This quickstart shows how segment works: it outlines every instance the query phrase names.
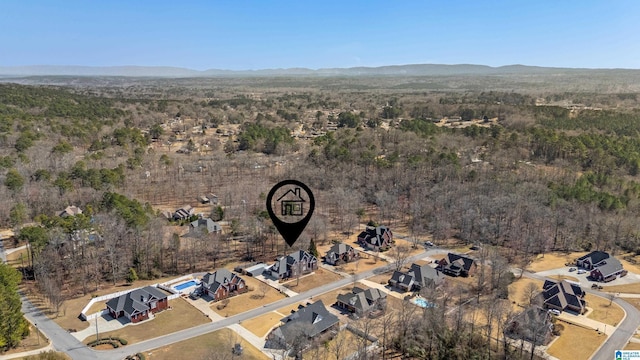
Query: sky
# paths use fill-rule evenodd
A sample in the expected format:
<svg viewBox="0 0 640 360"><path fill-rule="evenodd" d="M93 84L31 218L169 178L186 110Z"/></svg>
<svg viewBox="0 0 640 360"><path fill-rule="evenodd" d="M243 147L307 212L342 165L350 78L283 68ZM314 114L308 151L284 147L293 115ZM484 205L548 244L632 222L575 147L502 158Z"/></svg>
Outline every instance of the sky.
<svg viewBox="0 0 640 360"><path fill-rule="evenodd" d="M417 64L477 64L495 66L518 64L541 66L581 68L625 68L640 69L640 1L634 0L538 0L481 1L477 0L367 1L334 0L298 1L263 0L259 1L225 0L179 1L115 0L101 1L79 0L46 1L0 0L0 66L53 65L110 66L174 66L198 70L215 69L240 70L304 67L314 69L320 68Z"/></svg>

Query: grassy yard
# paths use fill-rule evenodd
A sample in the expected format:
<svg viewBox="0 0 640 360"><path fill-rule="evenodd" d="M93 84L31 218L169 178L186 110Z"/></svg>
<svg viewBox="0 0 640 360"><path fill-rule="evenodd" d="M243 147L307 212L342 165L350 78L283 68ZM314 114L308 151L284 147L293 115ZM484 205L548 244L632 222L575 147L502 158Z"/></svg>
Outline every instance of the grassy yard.
<svg viewBox="0 0 640 360"><path fill-rule="evenodd" d="M315 270L313 275L303 277L299 279L299 284L297 279L289 280L284 286L295 292L300 293L304 292L329 283L334 282L343 278L339 275L320 268Z"/></svg>
<svg viewBox="0 0 640 360"><path fill-rule="evenodd" d="M280 323L280 320L284 317L282 314L275 312L270 312L260 316L241 322L240 325L241 325L254 334L259 337L265 337L272 328Z"/></svg>
<svg viewBox="0 0 640 360"><path fill-rule="evenodd" d="M48 341L45 337L41 332L37 332L34 326L30 325L29 327L30 331L29 335L21 341L17 348L12 349L0 354L3 355L9 355L17 353L36 350L44 347L48 345Z"/></svg>
<svg viewBox="0 0 640 360"><path fill-rule="evenodd" d="M632 284L619 285L609 286L604 286L602 290L608 292L613 293L621 293L640 294L640 283L634 283Z"/></svg>
<svg viewBox="0 0 640 360"><path fill-rule="evenodd" d="M181 298L177 298L168 302L172 309L163 311L156 314L154 319L133 325L126 326L121 329L101 334L101 337L116 336L125 339L130 343L135 343L192 327L210 322L209 318L205 316L198 310ZM85 343L94 339L88 338Z"/></svg>
<svg viewBox="0 0 640 360"><path fill-rule="evenodd" d="M547 351L548 354L562 360L589 359L590 357L606 339L608 337L591 329L587 329L571 324L562 322L564 329L560 337L551 345Z"/></svg>
<svg viewBox="0 0 640 360"><path fill-rule="evenodd" d="M386 265L386 261L383 259L375 259L367 254L365 253L361 253L362 258L356 261L340 265L336 267L336 270L350 274L362 273L371 269L374 268Z"/></svg>
<svg viewBox="0 0 640 360"><path fill-rule="evenodd" d="M630 342L625 346L626 347L622 350L640 350L640 343Z"/></svg>
<svg viewBox="0 0 640 360"><path fill-rule="evenodd" d="M601 297L589 294L586 298L587 306L594 310L586 317L614 326L617 326L624 316L624 312L622 308L615 303L611 303L611 306L609 300Z"/></svg>
<svg viewBox="0 0 640 360"><path fill-rule="evenodd" d="M575 260L581 256L585 255L587 253L585 252L563 253L559 253L549 253L542 255L540 255L535 259L527 266L527 270L534 272L544 271L564 267L566 263L571 263L575 264Z"/></svg>
<svg viewBox="0 0 640 360"><path fill-rule="evenodd" d="M525 278L522 278L515 281L508 286L508 299L512 302L513 310L519 312L525 309L519 305L526 306L528 300L524 299L523 300L525 289L529 284L535 284L540 292L542 289L543 281Z"/></svg>
<svg viewBox="0 0 640 360"><path fill-rule="evenodd" d="M250 277L243 277L245 280L247 285L252 291L229 298L229 302L227 306L220 310L217 308L222 302L211 302L211 309L222 316L231 316L280 300L286 296L269 286L264 286L265 284L254 278ZM262 291L265 290L264 297L262 297Z"/></svg>
<svg viewBox="0 0 640 360"><path fill-rule="evenodd" d="M231 359L231 350L234 344L239 342L244 349L243 354L239 359L254 360L268 360L269 358L258 349L244 340L233 331L229 329L223 329L214 332L196 337L182 342L176 343L152 350L144 353L147 359L158 360L168 360L188 358L191 359L215 360L220 359Z"/></svg>
<svg viewBox="0 0 640 360"><path fill-rule="evenodd" d="M640 299L638 298L624 298L624 302L625 301L637 308L639 311L640 309Z"/></svg>

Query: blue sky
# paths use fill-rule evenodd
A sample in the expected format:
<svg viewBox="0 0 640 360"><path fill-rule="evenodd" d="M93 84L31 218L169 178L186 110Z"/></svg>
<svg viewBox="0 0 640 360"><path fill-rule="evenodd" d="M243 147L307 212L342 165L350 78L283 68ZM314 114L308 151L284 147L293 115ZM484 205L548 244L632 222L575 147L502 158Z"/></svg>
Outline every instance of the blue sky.
<svg viewBox="0 0 640 360"><path fill-rule="evenodd" d="M397 1L303 1L247 1L213 0L205 1L121 0L93 1L85 0L41 1L3 0L0 4L0 66L57 65L117 66L121 65L174 66L203 70L212 68L233 70L300 67L313 68L368 66L423 63L504 65L517 64L544 66L602 68L640 68L640 0L569 1L474 1Z"/></svg>

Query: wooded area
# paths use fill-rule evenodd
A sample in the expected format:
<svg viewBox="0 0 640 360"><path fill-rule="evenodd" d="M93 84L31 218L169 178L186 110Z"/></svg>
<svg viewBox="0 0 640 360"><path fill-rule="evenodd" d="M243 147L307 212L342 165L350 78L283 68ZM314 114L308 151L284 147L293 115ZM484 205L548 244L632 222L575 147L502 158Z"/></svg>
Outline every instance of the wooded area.
<svg viewBox="0 0 640 360"><path fill-rule="evenodd" d="M307 249L312 238L318 245L341 239L341 234L356 231L359 224L371 220L388 226L406 225L411 234L431 234L436 244L450 239L490 247L507 263L526 264L533 256L550 251L598 250L640 252L640 159L640 106L637 95L613 88L602 91L553 91L532 87L513 92L490 80L486 90L477 90L482 79L447 81L461 86L454 88L428 89L429 79L416 79L417 89L392 79L360 78L351 83L342 78L138 79L107 78L94 80L40 79L65 86L0 84L0 174L1 224L17 232L11 247L29 244L30 254L22 269L58 312L66 299L97 290L103 282L124 282L133 270L141 280L212 269L232 261L269 260L286 250L264 210L265 193L279 180L295 177L314 190L317 211L296 246ZM218 196L219 205L200 205L198 211L225 223L225 233L183 236L187 229L162 217L161 210L174 211L185 204L198 205L198 197L212 192ZM406 321L408 335L395 342L401 351L423 351L415 347L434 337L434 330L412 331L413 321ZM464 331L467 344L448 343L460 349L460 358L468 358L478 340L468 328L454 326L443 332L451 342ZM81 207L82 214L62 218L57 215L69 205ZM439 353L434 344L428 354Z"/></svg>

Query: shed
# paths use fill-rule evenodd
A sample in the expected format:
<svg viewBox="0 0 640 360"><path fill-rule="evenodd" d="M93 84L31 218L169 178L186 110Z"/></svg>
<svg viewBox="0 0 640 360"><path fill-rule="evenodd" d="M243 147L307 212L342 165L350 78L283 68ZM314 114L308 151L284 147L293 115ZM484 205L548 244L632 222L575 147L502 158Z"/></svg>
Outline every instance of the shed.
<svg viewBox="0 0 640 360"><path fill-rule="evenodd" d="M263 273L267 266L268 265L264 263L261 263L254 265L244 270L246 275L254 277Z"/></svg>

